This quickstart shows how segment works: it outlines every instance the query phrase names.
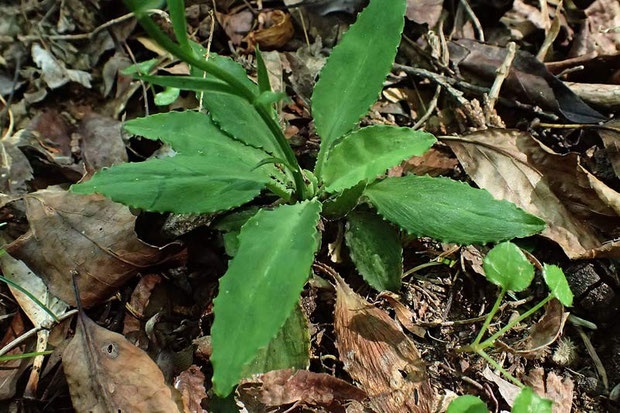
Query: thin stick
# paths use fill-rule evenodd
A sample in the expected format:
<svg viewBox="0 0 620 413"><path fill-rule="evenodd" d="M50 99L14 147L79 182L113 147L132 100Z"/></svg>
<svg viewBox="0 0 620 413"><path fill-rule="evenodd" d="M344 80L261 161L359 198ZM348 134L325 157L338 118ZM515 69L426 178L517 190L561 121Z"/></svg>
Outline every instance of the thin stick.
<svg viewBox="0 0 620 413"><path fill-rule="evenodd" d="M504 81L508 75L516 54L516 45L513 41L507 44L507 53L505 58L503 62L496 71L496 77L494 81L489 92L489 101L488 105L489 113L493 111L495 104L498 98L501 87ZM489 114L487 112L487 117Z"/></svg>
<svg viewBox="0 0 620 413"><path fill-rule="evenodd" d="M479 41L484 42L485 40L484 33L481 25L480 22L473 11L473 10L467 0L460 0L461 5L462 4L473 23L476 30L477 35Z"/></svg>
<svg viewBox="0 0 620 413"><path fill-rule="evenodd" d="M559 33L560 29L560 15L562 11L563 4L561 0L560 1L555 11L555 16L550 29L547 33L542 45L536 57L542 62L544 61L549 49L557 37Z"/></svg>
<svg viewBox="0 0 620 413"><path fill-rule="evenodd" d="M437 106L438 99L440 95L441 90L441 86L437 84L433 98L432 98L426 111L424 114L416 123L412 128L412 129L416 130L422 126L430 117L435 110Z"/></svg>
<svg viewBox="0 0 620 413"><path fill-rule="evenodd" d="M211 19L211 23L209 35L207 45L205 56L205 61L208 61L210 56L210 48L211 48L214 31L215 22L214 12L212 8L209 13ZM204 91L201 91L199 101L199 111L202 111L203 105ZM206 78L206 72L203 72L203 79Z"/></svg>
<svg viewBox="0 0 620 413"><path fill-rule="evenodd" d="M595 367L597 371L601 377L604 386L607 391L609 388L609 384L607 374L604 366L601 360L591 342L589 338L586 334L581 327L574 325L579 334L583 341L588 353L592 359L594 363Z"/></svg>
<svg viewBox="0 0 620 413"><path fill-rule="evenodd" d="M143 97L145 109L145 115L149 117L149 108L148 103L147 88L144 82L140 76L138 76L138 80L141 86L142 90ZM138 68L138 63L137 62L134 55L129 46L125 41L124 43L125 49L126 49L131 59L133 64ZM138 69L138 75L140 74L140 70Z"/></svg>
<svg viewBox="0 0 620 413"><path fill-rule="evenodd" d="M616 128L609 126L604 125L588 124L566 124L544 123L538 123L533 126L537 126L545 128L556 129L571 129L586 128L590 128L608 130L613 132L620 133L620 128Z"/></svg>
<svg viewBox="0 0 620 413"><path fill-rule="evenodd" d="M5 345L0 351L0 356L4 355L30 337L34 335L39 331L43 329L48 329L51 327L40 325L42 326L35 327ZM64 321L65 319L69 318L78 312L77 308L69 311L58 317L58 322Z"/></svg>
<svg viewBox="0 0 620 413"><path fill-rule="evenodd" d="M297 8L298 11L302 26L307 46L309 47L310 45L309 37L307 31L306 24L305 26L305 21L301 8Z"/></svg>

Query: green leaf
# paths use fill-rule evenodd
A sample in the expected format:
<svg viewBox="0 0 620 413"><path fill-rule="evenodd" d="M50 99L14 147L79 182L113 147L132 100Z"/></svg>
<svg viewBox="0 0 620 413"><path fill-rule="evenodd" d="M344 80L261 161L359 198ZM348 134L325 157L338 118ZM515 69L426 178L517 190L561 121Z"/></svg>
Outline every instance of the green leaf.
<svg viewBox="0 0 620 413"><path fill-rule="evenodd" d="M282 328L266 347L259 349L257 355L253 361L245 367L242 377L249 377L255 374L265 373L270 371L290 368L302 370L307 368L309 364L310 344L310 337L306 319L299 304L297 304Z"/></svg>
<svg viewBox="0 0 620 413"><path fill-rule="evenodd" d="M257 196L269 180L269 176L258 171L252 172L247 164L237 158L220 154L190 156L180 154L170 158L155 159L144 162L124 164L105 169L95 174L90 180L70 187L73 192L82 194L99 193L115 201L133 207L156 212L195 213L210 213L229 209L244 204Z"/></svg>
<svg viewBox="0 0 620 413"><path fill-rule="evenodd" d="M241 99L238 95L239 92L222 81L208 78L186 76L152 75L141 74L133 76L137 79L141 79L154 85L177 88L182 90L199 91L204 91L212 93L218 93L223 94Z"/></svg>
<svg viewBox="0 0 620 413"><path fill-rule="evenodd" d="M337 192L354 186L362 181L372 182L380 175L390 168L413 156L422 156L436 141L435 137L428 133L413 130L409 128L402 128L390 126L371 126L356 131L347 136L333 147L324 165L323 178L328 192Z"/></svg>
<svg viewBox="0 0 620 413"><path fill-rule="evenodd" d="M168 6L170 19L172 23L175 36L179 44L185 52L191 53L192 49L188 40L185 13L185 6L183 0L167 0L167 4Z"/></svg>
<svg viewBox="0 0 620 413"><path fill-rule="evenodd" d="M368 186L364 193L377 208L380 214L390 221L400 226L416 237L427 236L445 242L452 242L460 244L486 243L533 235L544 229L544 222L538 218L523 211L510 202L495 200L486 190L476 189L464 183L444 178L437 178L409 175L411 176L389 178Z"/></svg>
<svg viewBox="0 0 620 413"><path fill-rule="evenodd" d="M211 359L214 370L213 383L216 394L226 397L242 376L245 366L254 359L259 349L267 345L281 329L299 299L299 295L308 277L318 242L317 226L321 205L318 201L313 200L291 205L281 206L271 211L261 210L244 225L239 236L239 249L236 255L230 262L228 270L220 280L219 295L214 301L215 320L211 330L213 351Z"/></svg>
<svg viewBox="0 0 620 413"><path fill-rule="evenodd" d="M346 243L349 249L351 258L359 272L367 283L378 291L392 290L396 291L401 287L402 265L402 249L399 234L393 227L372 211L355 211L348 215L345 236Z"/></svg>
<svg viewBox="0 0 620 413"><path fill-rule="evenodd" d="M540 397L529 387L524 387L515 400L511 412L514 413L552 413L552 407L553 403L551 400Z"/></svg>
<svg viewBox="0 0 620 413"><path fill-rule="evenodd" d="M465 395L457 398L451 402L447 410L447 413L490 413L485 403L479 398L475 396L469 395Z"/></svg>
<svg viewBox="0 0 620 413"><path fill-rule="evenodd" d="M256 214L259 208L255 206L250 207L233 212L217 220L213 227L222 232L222 235L224 243L224 247L227 255L234 257L238 251L239 243L238 236L241 230L241 227L252 217Z"/></svg>
<svg viewBox="0 0 620 413"><path fill-rule="evenodd" d="M353 187L345 190L338 194L332 196L324 201L322 215L328 219L332 220L339 219L345 216L357 206L362 195L367 183L363 182Z"/></svg>
<svg viewBox="0 0 620 413"><path fill-rule="evenodd" d="M159 106L165 106L173 103L178 98L180 93L180 89L170 87L166 87L163 91L156 94L154 99L154 103Z"/></svg>
<svg viewBox="0 0 620 413"><path fill-rule="evenodd" d="M404 24L404 17L406 6L406 0L372 0L368 6L359 14L357 20L344 35L340 44L335 47L321 72L312 97L312 111L318 133L321 138L321 145L315 169L317 176L321 176L322 165L331 147L336 140L351 130L361 117L367 113L370 107L376 100L383 86L384 81L391 68L399 45Z"/></svg>
<svg viewBox="0 0 620 413"><path fill-rule="evenodd" d="M518 246L510 242L504 242L497 245L491 249L484 259L483 264L486 278L491 282L508 290L517 292L526 289L532 282L534 275L534 268L527 258Z"/></svg>
<svg viewBox="0 0 620 413"><path fill-rule="evenodd" d="M158 59L151 59L149 60L130 65L121 71L121 74L128 76L133 75L137 73L145 74L145 75L149 73L154 66L158 61Z"/></svg>
<svg viewBox="0 0 620 413"><path fill-rule="evenodd" d="M233 139L218 128L208 115L194 111L185 111L181 112L168 112L135 119L128 121L124 124L125 130L132 134L155 140L160 140L168 144L178 153L191 155L198 154L206 154L232 156L244 161L248 166L252 167L264 160L267 154L262 150L251 147ZM288 182L286 175L279 169L272 165L267 167L261 166L259 172L269 174L282 182Z"/></svg>
<svg viewBox="0 0 620 413"><path fill-rule="evenodd" d="M272 91L269 78L267 69L261 52L258 45L258 43L255 50L256 58L257 73L258 81L258 85L260 93L268 92Z"/></svg>
<svg viewBox="0 0 620 413"><path fill-rule="evenodd" d="M543 271L543 276L545 281L554 297L558 299L563 305L568 307L572 306L573 300L573 294L562 270L559 266L544 264Z"/></svg>

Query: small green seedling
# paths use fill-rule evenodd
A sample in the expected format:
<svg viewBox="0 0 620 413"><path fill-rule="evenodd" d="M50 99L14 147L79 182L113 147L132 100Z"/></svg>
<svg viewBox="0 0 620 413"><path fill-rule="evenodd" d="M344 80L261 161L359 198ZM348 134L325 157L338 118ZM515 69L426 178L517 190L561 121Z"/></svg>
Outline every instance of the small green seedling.
<svg viewBox="0 0 620 413"><path fill-rule="evenodd" d="M402 256L398 226L414 236L428 236L444 242L464 244L496 242L539 233L545 222L508 202L495 200L488 192L445 178L409 176L378 179L388 169L413 156L424 154L437 140L431 134L397 126L358 127L358 123L377 98L394 61L404 25L406 0L372 0L330 55L312 95L312 115L321 143L314 171L302 169L277 120L275 104L285 96L272 91L260 51L256 51L258 85L250 80L241 66L230 59L212 53L205 61L205 50L187 37L183 0L168 0L168 8L177 42L172 41L147 15L156 1L126 0L141 25L166 51L190 65L191 76L161 76L151 73L157 65L152 63L133 68L136 78L167 89L158 101L165 102L179 89L196 92L207 111L166 112L126 122L125 128L130 133L170 144L176 156L120 165L98 172L89 181L72 186L72 191L83 194L98 193L129 206L155 212L219 214L221 230L227 234L227 251L234 256L220 281L219 294L214 303L214 323L211 330L214 391L221 396L227 396L262 349L279 336L287 337L288 343L303 339L280 333L287 327L311 268L321 235L317 228L320 218L347 221L345 239L360 274L377 290L401 288ZM244 205L263 194L251 209ZM269 368L288 368L285 364Z"/></svg>
<svg viewBox="0 0 620 413"><path fill-rule="evenodd" d="M552 413L552 401L539 396L529 387L524 387L517 396L512 407L511 413ZM478 397L469 395L465 395L459 397L452 401L448 408L447 413L490 413L485 403Z"/></svg>
<svg viewBox="0 0 620 413"><path fill-rule="evenodd" d="M558 299L564 306L572 306L573 296L563 271L557 266L544 264L543 269L543 277L550 291L547 297L515 319L510 322L486 340L482 340L507 291L517 292L522 291L529 287L534 277L534 267L518 246L510 242L504 242L495 246L485 257L483 265L486 278L500 287L500 292L493 307L487 316L482 327L473 343L458 350L462 352L473 352L477 353L515 384L523 389L515 402L512 412L518 413L532 412L551 413L551 401L541 398L505 370L489 356L485 349L494 345L496 341L516 325L533 314L554 298ZM470 399L457 398L450 406L455 405L453 413L470 412L470 404L472 409L482 409L482 405ZM471 410L472 413L479 410Z"/></svg>

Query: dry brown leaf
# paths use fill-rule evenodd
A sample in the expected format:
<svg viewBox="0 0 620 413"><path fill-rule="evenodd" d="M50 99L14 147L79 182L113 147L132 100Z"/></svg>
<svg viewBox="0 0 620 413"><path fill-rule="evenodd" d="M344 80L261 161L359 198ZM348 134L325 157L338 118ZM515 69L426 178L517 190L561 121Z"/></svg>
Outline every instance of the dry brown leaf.
<svg viewBox="0 0 620 413"><path fill-rule="evenodd" d="M136 346L144 349L148 343L148 339L142 328L141 321L136 316L140 317L143 316L149 301L153 289L162 281L162 277L157 274L148 274L140 279L133 292L129 301L129 304L136 314L133 315L127 312L124 319L123 331L123 335Z"/></svg>
<svg viewBox="0 0 620 413"><path fill-rule="evenodd" d="M401 302L397 294L387 291L379 293L378 298L384 298L394 310L399 323L410 332L421 338L424 338L426 334L426 330L422 327L416 325L413 321L415 317L414 313L406 306Z"/></svg>
<svg viewBox="0 0 620 413"><path fill-rule="evenodd" d="M47 189L24 196L30 230L5 248L12 256L21 260L45 281L52 294L72 305L76 304L72 286L72 273L78 273L78 283L83 305L89 307L111 295L117 288L139 271L160 261L166 250L153 247L141 242L134 232L135 216L130 213L129 208L99 195L84 196L56 189Z"/></svg>
<svg viewBox="0 0 620 413"><path fill-rule="evenodd" d="M497 385L499 392L508 405L512 407L516 398L520 392L521 388L510 382L504 379L499 375L494 372L487 366L482 373L483 377Z"/></svg>
<svg viewBox="0 0 620 413"><path fill-rule="evenodd" d="M590 34L595 44L596 50L603 54L613 55L620 52L620 33L617 28L620 27L620 3L616 0L596 0L586 9L587 23L589 24Z"/></svg>
<svg viewBox="0 0 620 413"><path fill-rule="evenodd" d="M424 155L412 157L398 166L391 168L388 172L388 176L401 176L408 172L418 175L423 175L427 174L431 176L437 176L444 175L450 172L458 165L458 161L453 157L448 156L445 152L432 147Z"/></svg>
<svg viewBox="0 0 620 413"><path fill-rule="evenodd" d="M548 304L545 313L541 319L531 328L530 333L523 343L525 349L516 351L522 355L527 356L539 354L539 351L555 342L562 332L569 313L564 311L564 307L557 299L553 299Z"/></svg>
<svg viewBox="0 0 620 413"><path fill-rule="evenodd" d="M245 37L250 31L255 17L251 11L246 9L235 14L224 15L220 13L215 13L222 27L234 45L240 45L243 41Z"/></svg>
<svg viewBox="0 0 620 413"><path fill-rule="evenodd" d="M285 369L273 371L255 376L244 381L237 389L238 398L250 412L262 412L274 407L297 403L305 405L326 407L330 411L342 411L343 403L350 400L363 401L367 395L361 390L346 382L324 373L316 373L304 370Z"/></svg>
<svg viewBox="0 0 620 413"><path fill-rule="evenodd" d="M553 372L548 373L546 380L544 380L544 371L541 367L532 370L524 380L526 385L531 386L537 394L553 401L553 413L570 413L572 409L572 403L574 384L570 378L561 378Z"/></svg>
<svg viewBox="0 0 620 413"><path fill-rule="evenodd" d="M111 118L92 113L84 118L80 125L78 130L81 140L81 152L88 172L92 173L106 167L127 162L128 160L126 149L122 138L121 123Z"/></svg>
<svg viewBox="0 0 620 413"><path fill-rule="evenodd" d="M602 140L613 168L616 176L620 177L620 133L615 131L599 129L599 134ZM606 123L606 126L612 127L620 130L620 120L616 119Z"/></svg>
<svg viewBox="0 0 620 413"><path fill-rule="evenodd" d="M100 413L120 412L145 413L172 413L180 411L173 400L171 390L165 383L163 373L144 351L131 344L122 336L97 325L82 312L78 315L77 332L63 353L63 367L74 407L77 412Z"/></svg>
<svg viewBox="0 0 620 413"><path fill-rule="evenodd" d="M407 0L406 18L420 24L428 24L429 28L433 28L438 21L440 17L443 6L443 0Z"/></svg>
<svg viewBox="0 0 620 413"><path fill-rule="evenodd" d="M17 359L0 362L0 400L6 400L11 398L15 395L16 391L17 382L24 370L32 361L28 359ZM0 348L2 348L7 344L23 334L25 331L25 325L21 313L17 312L11 321L11 324L5 332L3 337L0 341ZM24 353L26 348L26 341L20 345L7 352L6 355L15 355Z"/></svg>
<svg viewBox="0 0 620 413"><path fill-rule="evenodd" d="M370 408L383 413L399 412L425 413L433 411L435 402L435 394L429 383L425 365L413 341L404 333L400 327L386 312L375 307L354 292L338 275L336 279L337 298L334 317L334 324L340 360L349 374L368 395Z"/></svg>
<svg viewBox="0 0 620 413"><path fill-rule="evenodd" d="M558 243L570 258L620 257L620 242L606 242L619 236L620 222L617 205L620 199L620 195L599 181L579 164L579 157L575 154L559 155L526 133L512 130L488 129L469 134L461 140L450 140L446 142L454 151L465 170L478 186L487 190L496 198L510 201L527 211L544 219L548 226L541 234Z"/></svg>
<svg viewBox="0 0 620 413"><path fill-rule="evenodd" d="M202 409L201 403L207 396L204 384L206 378L198 366L192 365L186 370L180 373L174 380L174 386L181 394L184 409L184 413L206 413L206 410Z"/></svg>
<svg viewBox="0 0 620 413"><path fill-rule="evenodd" d="M259 29L254 31L250 32L246 39L248 43L248 50L253 50L257 43L262 50L272 50L281 48L293 37L295 33L290 14L278 9L261 12L258 17Z"/></svg>

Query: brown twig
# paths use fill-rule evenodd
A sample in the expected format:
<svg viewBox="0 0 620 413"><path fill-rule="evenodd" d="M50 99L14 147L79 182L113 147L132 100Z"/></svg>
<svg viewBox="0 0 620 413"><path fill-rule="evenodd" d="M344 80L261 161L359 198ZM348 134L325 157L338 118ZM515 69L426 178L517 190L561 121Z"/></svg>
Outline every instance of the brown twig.
<svg viewBox="0 0 620 413"><path fill-rule="evenodd" d="M415 124L411 129L415 130L419 129L430 117L435 110L437 106L438 99L440 95L441 90L441 86L437 84L434 95L430 102L428 107L423 115Z"/></svg>
<svg viewBox="0 0 620 413"><path fill-rule="evenodd" d="M466 0L460 0L460 2L464 8L468 15L472 21L476 30L477 36L479 41L484 42L485 40L483 29L480 22L473 11L468 1Z"/></svg>
<svg viewBox="0 0 620 413"><path fill-rule="evenodd" d="M489 92L488 110L493 111L496 102L499 96L499 93L502 85L509 73L516 54L516 45L513 41L507 44L507 53L505 58L503 62L496 71L496 77L493 83Z"/></svg>

